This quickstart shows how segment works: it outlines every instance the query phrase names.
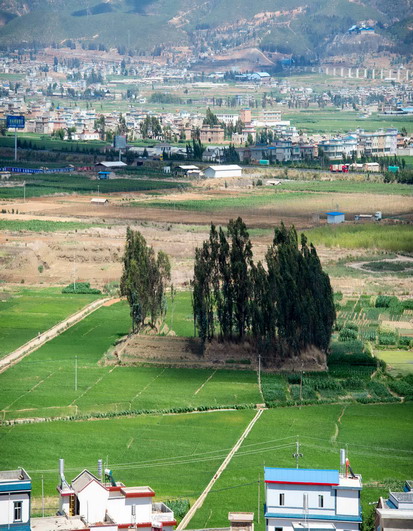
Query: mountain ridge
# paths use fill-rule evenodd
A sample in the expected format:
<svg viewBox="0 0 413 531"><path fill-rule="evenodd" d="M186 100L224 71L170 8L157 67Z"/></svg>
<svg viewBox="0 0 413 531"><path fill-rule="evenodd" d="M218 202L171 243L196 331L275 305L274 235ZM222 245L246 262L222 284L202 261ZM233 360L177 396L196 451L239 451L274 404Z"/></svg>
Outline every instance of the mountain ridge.
<svg viewBox="0 0 413 531"><path fill-rule="evenodd" d="M374 50L387 47L397 54L411 54L413 0L392 0L391 5L383 0L257 0L253 3L248 0L73 0L69 4L63 0L1 0L0 5L0 46L17 46L35 42L40 46L63 43L69 39L90 46L121 47L138 53L173 46L190 46L195 54L221 53L240 46L252 46L268 51L312 57L324 57L336 48L341 36L346 35L350 27L364 22L374 28L375 39Z"/></svg>

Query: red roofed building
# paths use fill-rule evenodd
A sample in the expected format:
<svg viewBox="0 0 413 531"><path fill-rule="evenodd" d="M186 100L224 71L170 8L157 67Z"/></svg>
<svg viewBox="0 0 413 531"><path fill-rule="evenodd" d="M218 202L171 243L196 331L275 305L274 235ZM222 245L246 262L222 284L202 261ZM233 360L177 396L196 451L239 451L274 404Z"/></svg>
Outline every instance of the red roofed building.
<svg viewBox="0 0 413 531"><path fill-rule="evenodd" d="M113 531L130 528L151 531L172 531L176 523L173 512L163 502L153 503L154 492L149 486L127 487L122 483L115 481L110 470L105 470L104 481L85 469L68 484L64 476L63 465L63 460L60 460L60 473L61 481L57 489L60 496L59 513L68 517L79 517L84 524L83 529L88 529L96 531L101 529Z"/></svg>

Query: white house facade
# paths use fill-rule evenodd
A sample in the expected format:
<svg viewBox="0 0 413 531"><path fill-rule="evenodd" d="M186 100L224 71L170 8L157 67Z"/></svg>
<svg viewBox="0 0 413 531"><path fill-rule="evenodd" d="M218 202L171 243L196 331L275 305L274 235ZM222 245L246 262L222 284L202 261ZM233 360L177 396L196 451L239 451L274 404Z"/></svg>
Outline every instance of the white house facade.
<svg viewBox="0 0 413 531"><path fill-rule="evenodd" d="M266 506L265 507L266 531L323 531L327 530L348 531L355 531L360 529L361 519L360 493L362 488L360 476L347 477L334 470L294 469L272 468L265 469Z"/></svg>
<svg viewBox="0 0 413 531"><path fill-rule="evenodd" d="M172 531L176 523L173 512L164 504L151 502L156 493L149 486L127 487L122 482L115 482L109 470L109 475L105 473L106 481L101 480L87 470L83 470L70 484L64 478L63 467L61 463L61 482L57 489L60 496L60 506L59 513L68 517L80 517L85 525L84 529L96 529L102 527L113 526L116 530L131 527L135 528L139 527L143 531Z"/></svg>

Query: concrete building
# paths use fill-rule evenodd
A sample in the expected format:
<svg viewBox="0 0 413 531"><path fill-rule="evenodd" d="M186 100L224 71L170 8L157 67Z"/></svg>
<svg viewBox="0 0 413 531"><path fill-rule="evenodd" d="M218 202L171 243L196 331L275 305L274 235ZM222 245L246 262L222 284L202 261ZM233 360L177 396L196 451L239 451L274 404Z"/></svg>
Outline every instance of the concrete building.
<svg viewBox="0 0 413 531"><path fill-rule="evenodd" d="M326 213L327 217L327 223L330 224L337 224L341 223L345 221L345 214L341 212L339 212L333 211L335 212L330 212Z"/></svg>
<svg viewBox="0 0 413 531"><path fill-rule="evenodd" d="M200 130L200 141L205 144L222 144L224 141L224 129L218 125L213 126L203 126Z"/></svg>
<svg viewBox="0 0 413 531"><path fill-rule="evenodd" d="M322 530L355 531L359 529L362 520L361 516L360 493L362 488L360 476L341 474L337 470L265 468L266 508L265 507L266 531L318 531Z"/></svg>
<svg viewBox="0 0 413 531"><path fill-rule="evenodd" d="M204 172L205 178L222 178L237 177L241 177L242 173L242 168L237 165L219 165L217 166L211 166L207 168Z"/></svg>
<svg viewBox="0 0 413 531"><path fill-rule="evenodd" d="M110 470L105 470L105 482L87 470L83 470L80 474L73 479L70 485L65 479L63 465L63 460L60 460L60 484L57 488L59 495L59 513L67 517L80 517L85 525L85 529L102 529L106 530L108 526L113 531L129 527L139 528L148 531L172 531L176 523L173 512L163 503L151 503L155 493L149 486L127 487L122 483L115 481Z"/></svg>
<svg viewBox="0 0 413 531"><path fill-rule="evenodd" d="M9 529L15 531L30 531L31 478L23 468L9 471L0 471L0 529Z"/></svg>
<svg viewBox="0 0 413 531"><path fill-rule="evenodd" d="M390 491L388 500L380 497L376 510L375 526L374 527L375 531L403 531L413 529L413 481L406 481L403 492L394 492Z"/></svg>

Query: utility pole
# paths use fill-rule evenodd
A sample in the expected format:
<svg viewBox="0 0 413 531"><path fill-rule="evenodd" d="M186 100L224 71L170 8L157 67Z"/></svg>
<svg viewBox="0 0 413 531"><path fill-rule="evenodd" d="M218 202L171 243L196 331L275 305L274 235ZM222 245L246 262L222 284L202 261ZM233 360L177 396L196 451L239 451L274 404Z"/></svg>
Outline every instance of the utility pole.
<svg viewBox="0 0 413 531"><path fill-rule="evenodd" d="M77 391L78 389L78 358L76 354L75 359L75 381L74 390Z"/></svg>
<svg viewBox="0 0 413 531"><path fill-rule="evenodd" d="M298 470L299 466L299 458L302 458L304 454L300 453L300 448L299 437L297 434L296 448L296 452L292 455L296 460L296 467Z"/></svg>
<svg viewBox="0 0 413 531"><path fill-rule="evenodd" d="M258 520L258 525L260 522L260 488L260 477L258 474L258 504L257 508Z"/></svg>
<svg viewBox="0 0 413 531"><path fill-rule="evenodd" d="M17 127L15 127L15 139L14 137L15 143L15 153L14 160L17 161Z"/></svg>
<svg viewBox="0 0 413 531"><path fill-rule="evenodd" d="M26 195L25 188L26 184L24 180L23 184L24 198L24 204L25 202Z"/></svg>
<svg viewBox="0 0 413 531"><path fill-rule="evenodd" d="M74 257L73 274L73 281L74 291L76 291L76 256L74 251Z"/></svg>
<svg viewBox="0 0 413 531"><path fill-rule="evenodd" d="M44 499L44 477L42 473L41 486L42 484L42 516L44 517L45 510Z"/></svg>

